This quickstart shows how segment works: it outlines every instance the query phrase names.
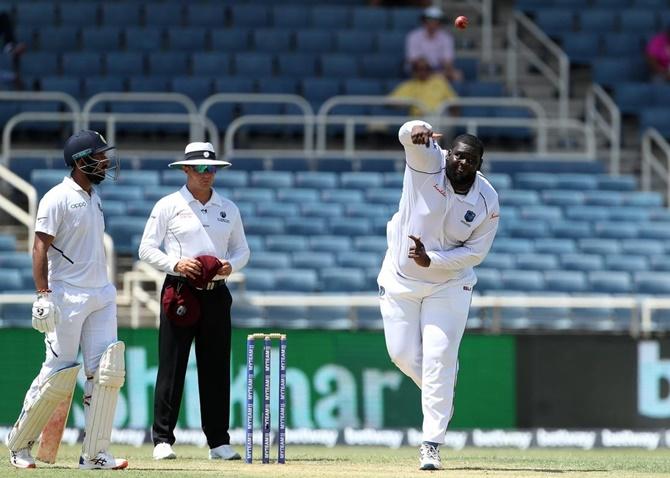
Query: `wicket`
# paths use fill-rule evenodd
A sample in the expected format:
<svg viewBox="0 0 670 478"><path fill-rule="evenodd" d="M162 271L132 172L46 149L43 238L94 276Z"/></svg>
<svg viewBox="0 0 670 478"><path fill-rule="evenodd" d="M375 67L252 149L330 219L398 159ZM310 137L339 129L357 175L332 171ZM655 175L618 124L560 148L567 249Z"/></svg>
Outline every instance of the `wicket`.
<svg viewBox="0 0 670 478"><path fill-rule="evenodd" d="M286 335L279 333L256 333L247 335L247 383L246 406L246 448L245 461L250 464L253 460L253 412L254 390L254 352L255 340L263 338L263 402L262 427L262 463L270 464L270 443L271 421L270 412L271 368L271 346L273 338L279 340L279 408L278 431L278 456L277 463L285 464L286 438L286 416L285 412L286 396Z"/></svg>

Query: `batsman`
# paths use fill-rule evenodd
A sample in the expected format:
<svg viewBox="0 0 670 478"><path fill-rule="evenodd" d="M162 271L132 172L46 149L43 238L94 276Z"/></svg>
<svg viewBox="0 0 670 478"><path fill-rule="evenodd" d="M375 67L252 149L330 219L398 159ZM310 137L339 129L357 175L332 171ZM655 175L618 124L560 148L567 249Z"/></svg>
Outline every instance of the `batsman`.
<svg viewBox="0 0 670 478"><path fill-rule="evenodd" d="M16 468L36 468L31 449L40 438L37 458L52 464L55 460L80 366L76 361L80 346L86 379L84 390L85 436L79 463L79 469L122 469L128 466L127 460L114 458L109 452L112 425L119 391L125 380L124 343L117 340L116 288L108 279L104 246L104 220L101 199L94 187L107 178L116 179L120 164L113 154L114 150L97 131L83 130L72 135L64 145L64 160L72 172L43 196L38 207L32 256L37 298L32 307L32 326L45 335L45 358L40 371L27 392L19 418L7 437L6 444L10 451L10 462Z"/></svg>

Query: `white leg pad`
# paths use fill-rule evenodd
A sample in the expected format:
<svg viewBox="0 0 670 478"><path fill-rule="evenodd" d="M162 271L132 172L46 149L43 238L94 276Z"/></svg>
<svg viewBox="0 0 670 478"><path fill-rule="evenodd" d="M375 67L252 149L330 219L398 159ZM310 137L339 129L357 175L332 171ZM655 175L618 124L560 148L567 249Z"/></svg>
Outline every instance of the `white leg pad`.
<svg viewBox="0 0 670 478"><path fill-rule="evenodd" d="M32 447L57 406L72 394L76 383L76 378L80 368L80 364L75 364L58 371L49 376L41 386L36 398L31 404L25 405L16 423L8 435L6 442L8 448L13 451Z"/></svg>
<svg viewBox="0 0 670 478"><path fill-rule="evenodd" d="M100 451L107 451L110 444L113 421L119 390L125 382L125 362L124 358L125 346L123 342L120 341L110 344L101 357L100 364L95 376L89 413L90 417L87 423L82 451L85 459L94 458Z"/></svg>

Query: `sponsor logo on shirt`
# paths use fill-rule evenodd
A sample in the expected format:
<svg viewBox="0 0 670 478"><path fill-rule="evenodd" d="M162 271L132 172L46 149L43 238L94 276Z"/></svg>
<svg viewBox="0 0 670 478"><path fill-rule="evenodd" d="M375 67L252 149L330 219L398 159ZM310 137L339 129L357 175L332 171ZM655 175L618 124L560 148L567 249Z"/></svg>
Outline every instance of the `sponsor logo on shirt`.
<svg viewBox="0 0 670 478"><path fill-rule="evenodd" d="M79 203L71 204L70 207L71 208L75 209L78 208L86 207L87 205L87 203L85 202L81 202Z"/></svg>
<svg viewBox="0 0 670 478"><path fill-rule="evenodd" d="M225 211L220 211L219 215L220 217L216 219L220 222L223 222L228 223L231 221L228 219L226 219L227 215Z"/></svg>
<svg viewBox="0 0 670 478"><path fill-rule="evenodd" d="M499 218L500 216L500 214L495 212L491 214L490 218L492 219Z"/></svg>
<svg viewBox="0 0 670 478"><path fill-rule="evenodd" d="M472 287L470 286L463 286L463 290L468 291L472 291Z"/></svg>
<svg viewBox="0 0 670 478"><path fill-rule="evenodd" d="M469 223L471 223L474 219L476 216L476 215L473 210L468 210L464 216L465 221Z"/></svg>
<svg viewBox="0 0 670 478"><path fill-rule="evenodd" d="M385 295L385 288L383 286L379 286L379 295L380 297Z"/></svg>
<svg viewBox="0 0 670 478"><path fill-rule="evenodd" d="M434 186L435 190L439 192L442 196L446 197L446 191L445 189L441 189L437 183Z"/></svg>
<svg viewBox="0 0 670 478"><path fill-rule="evenodd" d="M98 202L97 204L98 206L98 210L99 208L100 212L103 212L103 209L100 202Z"/></svg>

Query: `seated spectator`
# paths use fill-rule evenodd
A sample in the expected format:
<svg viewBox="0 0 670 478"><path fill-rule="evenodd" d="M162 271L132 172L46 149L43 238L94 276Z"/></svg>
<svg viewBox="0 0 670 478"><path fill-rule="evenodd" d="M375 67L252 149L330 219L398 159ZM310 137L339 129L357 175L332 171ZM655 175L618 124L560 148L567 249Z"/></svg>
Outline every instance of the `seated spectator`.
<svg viewBox="0 0 670 478"><path fill-rule="evenodd" d="M0 36L2 37L3 45L3 53L10 56L13 71L8 74L2 76L9 76L9 78L15 82L17 88L21 89L22 85L20 77L20 67L19 69L20 56L26 51L26 44L17 42L16 39L14 29L14 23L9 13L7 12L0 12Z"/></svg>
<svg viewBox="0 0 670 478"><path fill-rule="evenodd" d="M415 60L412 64L412 78L401 83L388 95L393 98L407 98L417 100L421 102L426 106L427 110L424 110L415 106L410 107L410 115L415 116L424 116L428 114L436 113L438 106L446 100L456 98L457 95L449 83L442 74L433 72L426 58L420 57Z"/></svg>
<svg viewBox="0 0 670 478"><path fill-rule="evenodd" d="M455 55L453 37L443 27L445 16L442 10L437 7L429 7L422 12L422 26L410 31L406 38L405 60L409 67L419 58L425 58L434 72L443 72L448 81L461 81L463 77L462 72L454 67L453 63Z"/></svg>
<svg viewBox="0 0 670 478"><path fill-rule="evenodd" d="M646 47L646 52L647 60L651 70L652 78L656 81L666 81L670 80L670 25L668 25L663 32L657 34L651 38Z"/></svg>

